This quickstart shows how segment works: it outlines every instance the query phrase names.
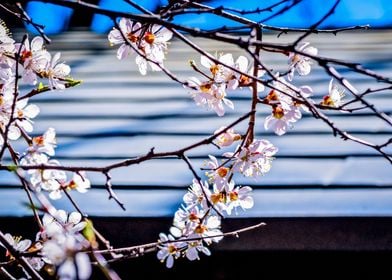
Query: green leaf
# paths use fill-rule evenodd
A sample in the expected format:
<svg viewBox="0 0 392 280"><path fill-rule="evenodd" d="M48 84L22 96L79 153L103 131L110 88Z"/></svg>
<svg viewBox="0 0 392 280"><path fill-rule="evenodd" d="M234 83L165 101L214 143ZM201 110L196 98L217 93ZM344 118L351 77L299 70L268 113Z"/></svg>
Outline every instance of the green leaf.
<svg viewBox="0 0 392 280"><path fill-rule="evenodd" d="M9 165L8 167L7 165L7 170L11 172L15 172L17 170L17 166L15 165Z"/></svg>

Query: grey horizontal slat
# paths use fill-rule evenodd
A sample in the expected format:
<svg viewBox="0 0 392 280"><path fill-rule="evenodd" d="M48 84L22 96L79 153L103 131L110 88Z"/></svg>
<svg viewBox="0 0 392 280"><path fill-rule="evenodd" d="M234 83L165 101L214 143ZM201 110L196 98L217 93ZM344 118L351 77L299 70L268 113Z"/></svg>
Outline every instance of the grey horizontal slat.
<svg viewBox="0 0 392 280"><path fill-rule="evenodd" d="M392 174L390 171L390 167L386 160L382 158L350 157L344 159L300 159L281 158L274 161L270 172L263 177L256 180L253 178L248 178L238 175L235 179L236 183L244 185L249 184L255 186L260 186L296 188L307 186L317 186L321 187L336 186L358 187L363 186L388 187L392 187ZM192 181L193 176L184 162L176 159L168 159L164 160L153 160L137 165L117 169L111 172L114 186L118 185L127 186L166 186L177 186L181 187L188 186ZM105 166L117 160L62 160L61 163L68 166ZM12 173L4 171L0 171L0 186L12 185L19 186L20 184ZM93 173L89 173L89 177L94 185L104 185L105 179L102 174ZM205 172L198 169L203 167L205 160L195 159L191 161L200 176Z"/></svg>
<svg viewBox="0 0 392 280"><path fill-rule="evenodd" d="M329 190L254 190L253 194L255 201L255 205L252 209L245 211L239 210L237 215L231 217L236 218L244 218L261 217L265 218L314 217L384 217L392 215L392 190L386 189L377 189L345 190L341 189ZM180 206L185 190L156 190L152 191L144 190L116 190L117 195L125 205L127 211L122 211L114 201L108 201L107 191L94 189L84 194L73 192L72 194L76 202L80 203L87 199L90 203L83 203L83 209L89 216L112 217L172 217L175 211ZM28 202L22 190L8 189L2 189L0 200L1 206L6 202L8 207L0 207L0 216L20 217L32 215L31 211L25 206ZM65 197L53 203L59 208L73 211L72 207Z"/></svg>

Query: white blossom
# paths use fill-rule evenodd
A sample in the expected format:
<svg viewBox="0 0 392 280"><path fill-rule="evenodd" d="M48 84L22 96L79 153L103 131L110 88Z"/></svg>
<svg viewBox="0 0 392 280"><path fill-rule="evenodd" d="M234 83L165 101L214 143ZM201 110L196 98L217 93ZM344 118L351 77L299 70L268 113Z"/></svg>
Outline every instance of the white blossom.
<svg viewBox="0 0 392 280"><path fill-rule="evenodd" d="M254 68L249 61L245 56L239 56L235 63L235 67L240 71L249 75L252 76L254 75ZM235 80L237 81L237 85L241 88L243 87L247 87L251 90L253 90L252 87L253 80L247 76L236 72L235 75ZM257 92L259 92L263 91L265 87L264 87L263 83L259 82L257 82ZM258 69L256 77L260 78L265 74L265 70Z"/></svg>
<svg viewBox="0 0 392 280"><path fill-rule="evenodd" d="M341 87L340 87L335 83L334 82L332 78L329 84L329 91L328 95L324 96L322 101L321 104L322 105L333 107L338 107L344 103L342 101L345 95L345 90Z"/></svg>
<svg viewBox="0 0 392 280"><path fill-rule="evenodd" d="M310 58L306 56L298 54L294 52L290 52L289 55L289 67L290 71L288 77L289 80L292 81L294 74L295 69L301 76L309 74L311 70L311 66L312 62ZM318 52L317 48L310 46L310 42L302 42L298 48L298 51L312 56L316 56Z"/></svg>
<svg viewBox="0 0 392 280"><path fill-rule="evenodd" d="M239 152L235 153L225 153L224 155L230 158L234 161L233 166L233 171L242 173L245 176L250 177L254 177L265 174L270 170L271 164L273 157L278 150L274 145L267 140L263 139L259 140L255 139L249 146L240 148Z"/></svg>
<svg viewBox="0 0 392 280"><path fill-rule="evenodd" d="M71 69L67 64L60 62L59 62L61 54L58 52L52 57L48 61L45 66L45 68L41 71L40 75L49 80L49 86L52 90L54 89L58 89L62 90L65 89L65 85L67 76L69 76Z"/></svg>
<svg viewBox="0 0 392 280"><path fill-rule="evenodd" d="M187 80L188 85L192 90L190 93L195 102L197 106L207 107L207 108L216 112L218 116L223 116L225 113L224 104L230 108L234 110L234 104L228 99L226 97L225 87L224 84L217 84L211 81L206 82L202 82L198 79L194 77Z"/></svg>
<svg viewBox="0 0 392 280"><path fill-rule="evenodd" d="M159 250L157 254L157 258L162 262L165 262L167 268L172 268L174 264L174 259L175 259L179 258L181 254L181 250L186 244L183 242L175 242L175 240L173 236L169 234L169 235L163 234L165 233L160 233L159 237L160 237L159 241L162 243L158 246Z"/></svg>

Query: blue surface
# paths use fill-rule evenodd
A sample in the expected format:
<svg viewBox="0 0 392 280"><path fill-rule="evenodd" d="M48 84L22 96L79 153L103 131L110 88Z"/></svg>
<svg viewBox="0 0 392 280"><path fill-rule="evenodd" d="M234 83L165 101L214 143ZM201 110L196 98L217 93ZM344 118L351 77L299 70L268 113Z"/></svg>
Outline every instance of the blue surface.
<svg viewBox="0 0 392 280"><path fill-rule="evenodd" d="M372 28L388 27L392 27L392 5L390 5L390 0L342 0L335 12L319 27L343 27L347 26L369 24ZM259 14L251 14L245 16L249 19L262 22L271 25L283 27L296 27L303 28L308 27L318 21L334 4L336 0L325 0L321 2L317 0L303 0L292 8L276 17L267 20L270 16L284 8L292 3L292 1L282 4L274 8L272 12L266 12ZM72 13L71 9L51 4L47 4L34 1L30 1L26 8L29 15L38 23L45 25L45 32L49 34L58 33L67 29ZM206 29L212 29L220 27L224 25L231 26L238 26L238 23L209 14L187 14L174 17L174 22L188 26ZM217 7L224 5L228 8L232 8L246 10L253 10L257 8L265 8L277 2L277 0L247 0L244 8L244 1L234 0L218 1L208 1L209 6ZM100 7L116 11L128 12L138 14L138 10L121 0L102 0L98 3ZM113 25L112 20L106 16L98 15L94 15L91 26L92 30L99 33L106 33ZM154 11L159 7L167 4L167 0L136 0L138 4L149 10ZM29 31L34 33L35 31L30 25Z"/></svg>

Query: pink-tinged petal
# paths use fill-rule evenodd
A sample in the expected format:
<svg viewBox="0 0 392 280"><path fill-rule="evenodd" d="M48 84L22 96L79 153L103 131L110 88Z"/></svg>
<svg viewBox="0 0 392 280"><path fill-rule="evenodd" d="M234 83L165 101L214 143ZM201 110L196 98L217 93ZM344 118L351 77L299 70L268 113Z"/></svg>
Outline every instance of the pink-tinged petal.
<svg viewBox="0 0 392 280"><path fill-rule="evenodd" d="M44 226L45 226L53 222L54 220L54 218L49 214L47 213L46 212L42 218L42 222Z"/></svg>
<svg viewBox="0 0 392 280"><path fill-rule="evenodd" d="M303 51L306 47L310 45L310 43L308 42L302 42L301 44L300 42L298 49L299 51Z"/></svg>
<svg viewBox="0 0 392 280"><path fill-rule="evenodd" d="M84 280L89 278L91 274L92 271L89 257L88 256L86 253L77 253L75 257L75 262L77 266L77 270L79 279Z"/></svg>
<svg viewBox="0 0 392 280"><path fill-rule="evenodd" d="M301 86L300 88L301 92L307 94L307 96L311 95L313 92L312 88L309 86Z"/></svg>
<svg viewBox="0 0 392 280"><path fill-rule="evenodd" d="M311 71L311 67L310 63L304 60L300 60L296 65L296 68L299 74L299 75L303 76L308 75Z"/></svg>
<svg viewBox="0 0 392 280"><path fill-rule="evenodd" d="M61 53L59 52L57 52L53 57L51 61L51 67L54 68L61 56Z"/></svg>
<svg viewBox="0 0 392 280"><path fill-rule="evenodd" d="M218 116L220 117L224 116L225 112L224 107L223 108L222 102L219 102L213 107Z"/></svg>
<svg viewBox="0 0 392 280"><path fill-rule="evenodd" d="M8 243L14 247L15 245L15 241L11 234L7 233L5 235L5 239L6 239Z"/></svg>
<svg viewBox="0 0 392 280"><path fill-rule="evenodd" d="M81 222L77 224L72 228L72 232L79 232L81 231L86 227L87 223L85 222Z"/></svg>
<svg viewBox="0 0 392 280"><path fill-rule="evenodd" d="M142 31L142 27L141 29L142 25L138 22L137 22L135 23L134 24L132 30L132 31L135 35L139 36Z"/></svg>
<svg viewBox="0 0 392 280"><path fill-rule="evenodd" d="M252 192L252 188L248 186L243 186L245 187L241 187L238 192L238 193L240 196L245 195L246 195Z"/></svg>
<svg viewBox="0 0 392 280"><path fill-rule="evenodd" d="M131 31L132 23L129 19L125 18L121 18L118 24L121 30L125 33Z"/></svg>
<svg viewBox="0 0 392 280"><path fill-rule="evenodd" d="M43 38L39 36L37 36L33 38L30 44L31 48L32 53L33 52L36 52L42 50L44 42Z"/></svg>
<svg viewBox="0 0 392 280"><path fill-rule="evenodd" d="M17 244L15 248L17 251L22 252L26 251L31 245L32 243L30 240L26 239L24 240L23 240L18 243Z"/></svg>
<svg viewBox="0 0 392 280"><path fill-rule="evenodd" d="M225 104L225 105L234 110L234 105L232 101L228 99L224 98L223 101Z"/></svg>
<svg viewBox="0 0 392 280"><path fill-rule="evenodd" d="M30 69L25 69L25 71L23 73L23 81L27 83L28 84L32 85L36 85L37 83L37 74L36 76L35 72Z"/></svg>
<svg viewBox="0 0 392 280"><path fill-rule="evenodd" d="M127 57L131 52L132 54L132 50L131 47L125 44L122 44L117 51L117 58L120 60L127 58Z"/></svg>
<svg viewBox="0 0 392 280"><path fill-rule="evenodd" d="M264 124L264 128L267 130L275 124L276 120L273 116L274 115L270 115L266 117Z"/></svg>
<svg viewBox="0 0 392 280"><path fill-rule="evenodd" d="M57 65L56 66L53 70L54 70L54 73L55 77L63 78L64 77L69 75L71 71L71 70L70 66L63 63L61 63Z"/></svg>
<svg viewBox="0 0 392 280"><path fill-rule="evenodd" d="M124 43L124 39L120 31L116 29L113 29L108 35L108 39L110 43L115 45Z"/></svg>
<svg viewBox="0 0 392 280"><path fill-rule="evenodd" d="M228 82L227 87L227 88L231 90L235 90L238 86L239 85L239 81L236 79L232 79Z"/></svg>

